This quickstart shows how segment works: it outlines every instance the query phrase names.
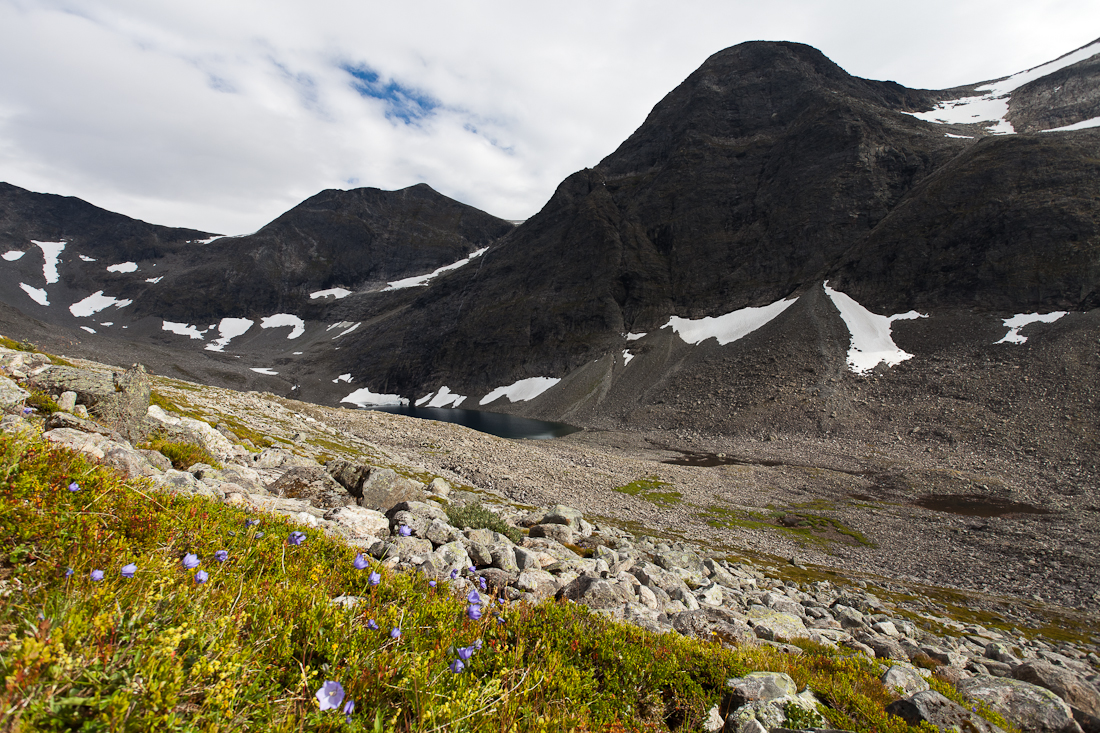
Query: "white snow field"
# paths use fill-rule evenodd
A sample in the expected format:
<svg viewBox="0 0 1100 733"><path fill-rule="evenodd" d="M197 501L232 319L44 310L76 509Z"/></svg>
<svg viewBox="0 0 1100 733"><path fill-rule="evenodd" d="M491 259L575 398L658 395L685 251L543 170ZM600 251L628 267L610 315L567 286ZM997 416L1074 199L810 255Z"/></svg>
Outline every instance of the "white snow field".
<svg viewBox="0 0 1100 733"><path fill-rule="evenodd" d="M383 292L413 287L425 286L434 278L446 272L457 269L467 264L475 258L480 256L489 248L487 247L475 251L465 258L449 265L441 267L432 272L425 275L415 276L407 278L397 281L389 282L387 287L383 289Z"/></svg>
<svg viewBox="0 0 1100 733"><path fill-rule="evenodd" d="M447 386L442 386L438 392L430 394L415 401L415 406L422 406L442 408L446 407L457 408L468 397L451 392Z"/></svg>
<svg viewBox="0 0 1100 733"><path fill-rule="evenodd" d="M303 320L295 315L282 313L262 318L260 325L262 329L274 328L287 326L292 327L291 333L287 336L288 340L297 338L304 334L305 330L305 324Z"/></svg>
<svg viewBox="0 0 1100 733"><path fill-rule="evenodd" d="M1011 329L1004 337L995 343L1012 343L1021 344L1027 342L1027 338L1018 332L1025 326L1035 322L1048 323L1053 323L1068 313L1064 311L1057 311L1046 314L1033 313L1029 314L1018 314L1003 320L1003 325Z"/></svg>
<svg viewBox="0 0 1100 733"><path fill-rule="evenodd" d="M647 335L644 331L641 333L626 333L625 337L627 341L631 341L638 340L642 338Z"/></svg>
<svg viewBox="0 0 1100 733"><path fill-rule="evenodd" d="M338 322L327 327L325 332L338 328L344 329L344 330L331 338L334 340L350 333L356 330L361 324L361 322L351 323L353 322Z"/></svg>
<svg viewBox="0 0 1100 733"><path fill-rule="evenodd" d="M767 306L743 308L718 317L705 317L697 320L685 319L674 316L662 328L671 328L687 343L696 345L709 338L716 338L720 346L731 343L758 329L779 315L795 302L797 298L777 301Z"/></svg>
<svg viewBox="0 0 1100 733"><path fill-rule="evenodd" d="M332 383L336 384L342 381L348 383L352 382L352 377L351 373L345 373L332 380Z"/></svg>
<svg viewBox="0 0 1100 733"><path fill-rule="evenodd" d="M309 294L311 299L332 297L335 299L340 299L346 297L351 294L352 291L341 288L334 288L331 289L319 291Z"/></svg>
<svg viewBox="0 0 1100 733"><path fill-rule="evenodd" d="M629 364L632 359L636 356L628 350L625 350L622 352L624 360L624 366Z"/></svg>
<svg viewBox="0 0 1100 733"><path fill-rule="evenodd" d="M872 313L847 295L829 288L827 280L823 285L826 292L836 306L851 335L847 361L850 370L858 374L866 373L882 362L892 366L914 356L898 348L891 338L891 323L896 320L911 320L928 316L914 311L887 317Z"/></svg>
<svg viewBox="0 0 1100 733"><path fill-rule="evenodd" d="M479 401L479 405L486 405L502 397L507 397L510 402L528 401L537 397L561 381L559 378L534 377L520 380L510 385L496 388L487 394Z"/></svg>
<svg viewBox="0 0 1100 733"><path fill-rule="evenodd" d="M242 318L223 318L218 325L218 331L221 336L206 346L205 350L218 352L222 352L232 339L245 333L250 329L254 322L253 320Z"/></svg>
<svg viewBox="0 0 1100 733"><path fill-rule="evenodd" d="M49 306L46 289L42 288L35 288L26 284L21 282L20 287L27 293L30 298L40 305Z"/></svg>
<svg viewBox="0 0 1100 733"><path fill-rule="evenodd" d="M126 307L132 303L132 300L126 299L117 299L110 296L104 296L102 290L88 296L82 300L72 304L69 307L70 312L77 317L88 317L113 305L118 308Z"/></svg>
<svg viewBox="0 0 1100 733"><path fill-rule="evenodd" d="M1015 134L1014 128L1006 118L1011 92L1025 84L1100 53L1100 40L1050 62L996 81L990 82L976 90L981 95L940 102L936 108L928 112L906 113L928 122L950 124L967 124L984 122L992 134Z"/></svg>
<svg viewBox="0 0 1100 733"><path fill-rule="evenodd" d="M98 261L94 258L92 258L82 254L80 254L79 259L85 262L93 262Z"/></svg>
<svg viewBox="0 0 1100 733"><path fill-rule="evenodd" d="M80 326L80 328L91 334L95 334L96 332L95 330L90 327L86 326Z"/></svg>
<svg viewBox="0 0 1100 733"><path fill-rule="evenodd" d="M21 258L25 253L25 251L14 250L10 250L2 255L2 258L7 261L15 261Z"/></svg>
<svg viewBox="0 0 1100 733"><path fill-rule="evenodd" d="M341 402L346 402L354 404L360 407L374 407L407 405L409 401L395 394L377 394L372 392L367 388L361 388L344 397Z"/></svg>
<svg viewBox="0 0 1100 733"><path fill-rule="evenodd" d="M42 242L30 240L42 250L44 258L43 274L47 284L57 283L59 279L57 267L60 254L65 248L66 242Z"/></svg>
<svg viewBox="0 0 1100 733"><path fill-rule="evenodd" d="M194 340L203 340L205 334L209 329L198 330L195 326L188 324L166 321L162 321L162 330L168 331L183 336L187 336Z"/></svg>
<svg viewBox="0 0 1100 733"><path fill-rule="evenodd" d="M264 368L250 368L250 370L260 374L276 376L279 373L270 368Z"/></svg>
<svg viewBox="0 0 1100 733"><path fill-rule="evenodd" d="M1066 126L1044 130L1040 132L1058 132L1071 131L1091 128L1096 127L1100 127L1100 117L1096 117Z"/></svg>
<svg viewBox="0 0 1100 733"><path fill-rule="evenodd" d="M157 276L159 277L151 278L146 278L145 282L154 284L158 283L162 280L164 276Z"/></svg>
<svg viewBox="0 0 1100 733"><path fill-rule="evenodd" d="M135 262L125 262L109 266L105 269L109 272L120 273L127 273L134 272L139 268Z"/></svg>

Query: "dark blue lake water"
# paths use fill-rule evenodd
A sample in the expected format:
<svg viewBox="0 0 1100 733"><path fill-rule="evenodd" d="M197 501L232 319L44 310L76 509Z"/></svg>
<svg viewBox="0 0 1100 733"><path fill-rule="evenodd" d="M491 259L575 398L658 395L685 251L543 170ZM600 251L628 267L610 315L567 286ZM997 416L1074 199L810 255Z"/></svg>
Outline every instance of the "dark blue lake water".
<svg viewBox="0 0 1100 733"><path fill-rule="evenodd" d="M542 440L555 438L577 432L582 429L562 423L543 421L504 414L456 408L438 408L418 407L410 405L372 408L386 413L459 424L469 428L504 438Z"/></svg>

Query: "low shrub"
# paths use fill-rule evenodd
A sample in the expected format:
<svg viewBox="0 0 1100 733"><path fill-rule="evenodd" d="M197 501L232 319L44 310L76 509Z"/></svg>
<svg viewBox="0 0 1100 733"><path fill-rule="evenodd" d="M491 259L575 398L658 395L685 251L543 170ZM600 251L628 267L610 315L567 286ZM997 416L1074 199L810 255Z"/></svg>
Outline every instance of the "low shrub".
<svg viewBox="0 0 1100 733"><path fill-rule="evenodd" d="M174 468L178 470L184 470L197 463L204 463L219 469L221 465L205 446L189 442L173 441L162 435L154 434L140 447L159 452L170 460Z"/></svg>
<svg viewBox="0 0 1100 733"><path fill-rule="evenodd" d="M517 528L509 525L496 514L485 507L479 501L462 506L452 505L445 508L450 523L455 527L461 529L487 529L507 536L513 543L518 544L522 543L523 536Z"/></svg>
<svg viewBox="0 0 1100 733"><path fill-rule="evenodd" d="M25 405L33 408L43 414L49 414L60 411L60 406L47 393L40 391L33 391L24 401Z"/></svg>

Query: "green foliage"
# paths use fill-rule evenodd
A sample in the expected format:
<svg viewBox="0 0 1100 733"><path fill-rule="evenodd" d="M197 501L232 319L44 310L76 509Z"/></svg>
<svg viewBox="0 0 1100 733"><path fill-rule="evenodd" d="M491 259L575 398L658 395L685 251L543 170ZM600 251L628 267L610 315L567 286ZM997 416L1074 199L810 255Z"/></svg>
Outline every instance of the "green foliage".
<svg viewBox="0 0 1100 733"><path fill-rule="evenodd" d="M626 485L614 488L615 491L640 498L665 508L679 504L682 498L682 493L675 491L664 490L664 487L669 487L673 485L654 476L650 476L638 479Z"/></svg>
<svg viewBox="0 0 1100 733"><path fill-rule="evenodd" d="M60 411L59 405L47 394L41 391L33 391L24 401L25 405L34 408L39 412L45 414L49 414Z"/></svg>
<svg viewBox="0 0 1100 733"><path fill-rule="evenodd" d="M792 729L806 729L823 727L826 723L825 719L815 710L809 710L802 706L795 703L788 703L785 707L784 712L787 718L785 727Z"/></svg>
<svg viewBox="0 0 1100 733"><path fill-rule="evenodd" d="M513 543L518 544L522 542L523 537L519 530L503 521L499 516L485 507L479 501L462 506L450 505L445 507L449 522L455 527L461 529L487 529L507 536Z"/></svg>
<svg viewBox="0 0 1100 733"><path fill-rule="evenodd" d="M155 391L150 391L150 404L157 406L167 412L179 414L185 414L184 411L171 402L165 397Z"/></svg>
<svg viewBox="0 0 1100 733"><path fill-rule="evenodd" d="M656 635L567 603L501 604L487 593L483 618L474 622L465 615L467 590L442 580L433 588L421 573L397 574L379 565L354 568L355 549L312 528L297 526L280 516L253 515L202 497L163 494L70 451L50 449L36 439L0 434L0 573L10 594L0 606L0 729L7 731L70 730L97 731L434 731L688 731L701 729L708 709L724 697L726 679L755 670L783 671L813 690L826 705L821 711L829 726L860 732L900 733L913 730L882 709L894 696L880 684L873 661L813 645L796 657L767 646L734 648L674 634ZM313 695L327 679L339 682L356 707L349 724L339 711L320 711ZM458 648L483 643L460 675L449 671ZM180 563L186 553L196 554L209 579L200 585ZM306 540L296 547L286 541L291 530L304 531ZM332 603L337 596L357 598L353 606ZM127 562L137 566L133 578L120 575ZM382 575L378 586L368 582L372 570ZM214 559L220 549L229 553L224 563Z"/></svg>
<svg viewBox="0 0 1100 733"><path fill-rule="evenodd" d="M146 449L158 451L172 462L173 467L178 470L184 470L197 463L203 463L221 469L221 465L216 459L205 447L194 443L173 441L160 434L154 433L141 447Z"/></svg>

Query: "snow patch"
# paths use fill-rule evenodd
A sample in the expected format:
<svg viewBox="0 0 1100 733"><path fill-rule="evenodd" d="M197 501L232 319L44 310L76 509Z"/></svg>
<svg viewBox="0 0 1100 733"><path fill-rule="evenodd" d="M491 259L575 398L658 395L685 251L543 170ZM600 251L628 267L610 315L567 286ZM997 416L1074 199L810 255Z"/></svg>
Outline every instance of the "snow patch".
<svg viewBox="0 0 1100 733"><path fill-rule="evenodd" d="M95 330L87 326L80 326L81 329L91 334L95 334L96 332Z"/></svg>
<svg viewBox="0 0 1100 733"><path fill-rule="evenodd" d="M535 377L517 381L511 385L496 388L479 400L479 405L486 405L502 397L506 397L512 402L532 400L561 381L559 378Z"/></svg>
<svg viewBox="0 0 1100 733"><path fill-rule="evenodd" d="M434 394L434 391L420 398L415 401L415 406L421 406L432 398Z"/></svg>
<svg viewBox="0 0 1100 733"><path fill-rule="evenodd" d="M70 312L77 317L88 317L113 305L118 308L122 308L131 304L133 300L125 299L117 299L110 296L104 296L102 290L88 296L82 300L72 304L69 307Z"/></svg>
<svg viewBox="0 0 1100 733"><path fill-rule="evenodd" d="M446 272L457 269L467 264L475 258L480 256L487 251L488 247L486 247L475 251L465 258L449 265L441 267L429 274L411 277L397 281L389 282L387 287L382 292L414 287L425 286L434 278Z"/></svg>
<svg viewBox="0 0 1100 733"><path fill-rule="evenodd" d="M270 368L250 368L250 370L260 374L269 375L273 376L279 373Z"/></svg>
<svg viewBox="0 0 1100 733"><path fill-rule="evenodd" d="M21 282L20 286L28 295L33 300L40 305L49 306L46 289L42 288L35 288Z"/></svg>
<svg viewBox="0 0 1100 733"><path fill-rule="evenodd" d="M94 258L92 258L82 254L78 256L82 261L87 262L93 262L98 261Z"/></svg>
<svg viewBox="0 0 1100 733"><path fill-rule="evenodd" d="M973 139L974 136L953 134L949 133L945 133L945 137L951 138L962 139Z"/></svg>
<svg viewBox="0 0 1100 733"><path fill-rule="evenodd" d="M32 240L32 243L36 245L42 250L44 258L43 273L47 284L52 284L58 282L59 278L57 267L60 254L65 248L66 242L41 242Z"/></svg>
<svg viewBox="0 0 1100 733"><path fill-rule="evenodd" d="M158 283L162 280L164 276L157 276L159 277L151 278L146 278L145 282L154 284Z"/></svg>
<svg viewBox="0 0 1100 733"><path fill-rule="evenodd" d="M354 404L360 407L374 407L404 405L408 405L408 400L401 397L395 394L377 394L372 392L367 388L360 388L345 397L340 401Z"/></svg>
<svg viewBox="0 0 1100 733"><path fill-rule="evenodd" d="M205 347L205 350L218 352L222 352L232 339L247 332L254 323L252 320L243 318L223 318L219 323L217 327L220 337Z"/></svg>
<svg viewBox="0 0 1100 733"><path fill-rule="evenodd" d="M16 250L12 250L3 254L2 258L7 261L15 261L19 259L24 256L25 252Z"/></svg>
<svg viewBox="0 0 1100 733"><path fill-rule="evenodd" d="M1040 132L1058 132L1071 131L1091 128L1100 127L1100 117L1096 117L1066 126L1044 130Z"/></svg>
<svg viewBox="0 0 1100 733"><path fill-rule="evenodd" d="M352 291L341 288L333 288L333 289L318 291L310 294L310 298L313 299L327 297L332 297L335 299L340 299L346 297L351 294Z"/></svg>
<svg viewBox="0 0 1100 733"><path fill-rule="evenodd" d="M162 321L162 330L168 331L183 336L188 336L194 340L203 340L205 334L208 329L200 331L192 325L174 322Z"/></svg>
<svg viewBox="0 0 1100 733"><path fill-rule="evenodd" d="M743 308L718 317L706 317L697 320L685 319L674 316L662 328L672 328L686 343L697 344L709 338L717 338L719 345L725 345L739 339L760 328L782 313L795 302L797 298L777 301L767 306Z"/></svg>
<svg viewBox="0 0 1100 733"><path fill-rule="evenodd" d="M326 328L326 331L330 331L336 328L343 328L343 331L332 338L334 340L355 331L361 324L361 322L354 323L345 321L346 322L340 322L333 324Z"/></svg>
<svg viewBox="0 0 1100 733"><path fill-rule="evenodd" d="M647 335L644 331L641 333L626 333L625 337L627 341L631 341L638 340L642 338Z"/></svg>
<svg viewBox="0 0 1100 733"><path fill-rule="evenodd" d="M331 381L335 384L342 381L349 383L352 381L352 377L351 373L346 373L339 376Z"/></svg>
<svg viewBox="0 0 1100 733"><path fill-rule="evenodd" d="M916 113L905 113L929 122L951 124L985 122L992 134L1012 134L1016 131L1006 119L1011 92L1025 84L1100 53L1100 40L1053 61L990 83L976 90L983 95L943 101L933 111Z"/></svg>
<svg viewBox="0 0 1100 733"><path fill-rule="evenodd" d="M1011 330L1004 337L995 343L1014 343L1021 344L1027 342L1027 338L1018 332L1025 326L1035 322L1048 323L1053 323L1068 313L1064 311L1057 311L1046 314L1033 313L1029 314L1018 314L1003 320L1003 325Z"/></svg>
<svg viewBox="0 0 1100 733"><path fill-rule="evenodd" d="M450 392L449 387L443 386L427 404L427 407L438 407L436 408L449 407L456 408L468 397ZM417 403L419 406L420 402L418 399Z"/></svg>
<svg viewBox="0 0 1100 733"><path fill-rule="evenodd" d="M305 324L303 320L293 314L277 314L263 318L260 325L262 329L290 326L292 330L288 336L288 340L297 338L304 334L305 328Z"/></svg>
<svg viewBox="0 0 1100 733"><path fill-rule="evenodd" d="M135 272L138 268L137 264L134 262L125 262L109 266L105 269L109 272L126 273Z"/></svg>
<svg viewBox="0 0 1100 733"><path fill-rule="evenodd" d="M101 322L100 325L105 327L109 327L114 325L114 322L113 322L107 321L109 322Z"/></svg>
<svg viewBox="0 0 1100 733"><path fill-rule="evenodd" d="M881 363L893 366L914 356L897 347L891 339L891 323L896 320L910 320L929 317L914 311L887 317L872 313L847 295L829 288L826 280L823 287L839 311L851 335L850 347L848 352L847 363L850 370L858 374L866 373Z"/></svg>
<svg viewBox="0 0 1100 733"><path fill-rule="evenodd" d="M635 355L628 350L625 350L622 352L624 360L624 366L629 364L629 362L633 359Z"/></svg>

